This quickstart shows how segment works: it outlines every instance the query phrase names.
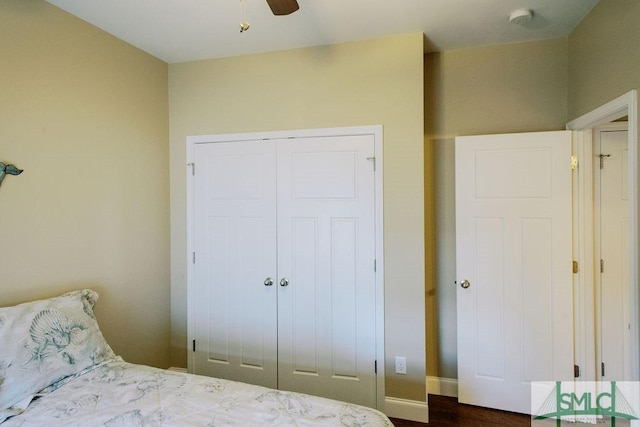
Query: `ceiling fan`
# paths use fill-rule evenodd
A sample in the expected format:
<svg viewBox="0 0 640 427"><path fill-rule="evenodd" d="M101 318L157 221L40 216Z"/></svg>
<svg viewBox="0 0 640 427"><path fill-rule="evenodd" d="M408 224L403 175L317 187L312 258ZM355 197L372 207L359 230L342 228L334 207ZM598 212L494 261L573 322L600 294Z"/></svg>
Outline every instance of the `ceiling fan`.
<svg viewBox="0 0 640 427"><path fill-rule="evenodd" d="M266 0L272 11L274 15L287 15L292 13L298 10L299 6L296 0Z"/></svg>
<svg viewBox="0 0 640 427"><path fill-rule="evenodd" d="M296 0L266 0L274 15L280 16L281 15L288 15L298 10L299 6ZM250 24L246 21L246 0L240 0L243 20L240 26L240 33L246 32L250 28Z"/></svg>

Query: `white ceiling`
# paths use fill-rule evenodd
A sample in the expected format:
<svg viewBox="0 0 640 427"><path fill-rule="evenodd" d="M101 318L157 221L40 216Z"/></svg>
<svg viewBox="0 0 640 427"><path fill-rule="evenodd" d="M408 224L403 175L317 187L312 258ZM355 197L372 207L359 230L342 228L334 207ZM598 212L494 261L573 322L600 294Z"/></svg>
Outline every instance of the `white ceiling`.
<svg viewBox="0 0 640 427"><path fill-rule="evenodd" d="M273 16L265 0L246 0L247 21L252 25L248 31L240 34L239 25L243 21L240 0L46 0L49 2L135 46L169 63L256 53L369 39L396 34L423 32L428 40L427 51L437 51L483 45L510 43L558 37L568 34L588 13L599 0L298 0L301 9L289 16ZM525 26L508 23L510 11L527 7L534 11L534 19Z"/></svg>

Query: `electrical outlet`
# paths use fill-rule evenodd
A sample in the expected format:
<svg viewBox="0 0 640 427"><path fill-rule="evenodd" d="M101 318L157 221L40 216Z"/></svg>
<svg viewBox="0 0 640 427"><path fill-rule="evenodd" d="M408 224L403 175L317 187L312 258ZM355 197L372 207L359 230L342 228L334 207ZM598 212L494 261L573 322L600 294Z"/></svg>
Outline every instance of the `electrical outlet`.
<svg viewBox="0 0 640 427"><path fill-rule="evenodd" d="M406 358L407 357L397 356L395 358L395 373L398 374L406 375L407 371Z"/></svg>

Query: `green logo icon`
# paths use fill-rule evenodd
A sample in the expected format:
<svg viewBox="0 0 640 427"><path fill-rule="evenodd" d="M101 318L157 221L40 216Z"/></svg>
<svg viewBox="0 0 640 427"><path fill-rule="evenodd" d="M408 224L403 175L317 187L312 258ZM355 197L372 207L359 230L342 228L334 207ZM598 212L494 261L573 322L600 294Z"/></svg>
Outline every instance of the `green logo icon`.
<svg viewBox="0 0 640 427"><path fill-rule="evenodd" d="M611 381L587 382L557 381L553 383L532 383L532 425L537 420L555 418L557 427L561 425L562 421L567 421L573 423L580 422L601 424L606 421L610 421L610 425L614 427L617 419L638 420L638 408L640 404L637 382L621 382ZM554 384L553 389L549 392L549 386Z"/></svg>

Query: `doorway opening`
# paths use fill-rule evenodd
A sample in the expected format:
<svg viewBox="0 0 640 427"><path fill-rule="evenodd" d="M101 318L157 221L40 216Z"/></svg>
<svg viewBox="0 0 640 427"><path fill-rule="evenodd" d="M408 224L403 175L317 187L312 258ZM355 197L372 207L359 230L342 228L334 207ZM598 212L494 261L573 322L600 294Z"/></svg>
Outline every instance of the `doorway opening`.
<svg viewBox="0 0 640 427"><path fill-rule="evenodd" d="M610 345L605 341L601 346L603 330L596 314L602 308L603 300L594 283L600 285L600 273L603 269L600 254L602 239L595 233L600 231L601 214L594 208L602 195L593 183L601 178L594 168L607 159L607 154L601 150L593 132L597 128L626 117L628 121L626 148L628 155L623 179L627 181L626 192L628 227L626 244L629 261L622 268L622 276L614 280L621 280L620 289L626 297L618 300L627 305L621 309L627 313L624 349L627 368L623 375L627 381L640 379L640 358L638 332L638 311L639 304L638 279L638 195L637 90L632 91L568 123L567 129L575 131L574 153L579 165L578 172L574 177L574 253L579 266L574 282L575 326L575 362L580 368L580 380L591 381L608 378L602 375L602 345Z"/></svg>

